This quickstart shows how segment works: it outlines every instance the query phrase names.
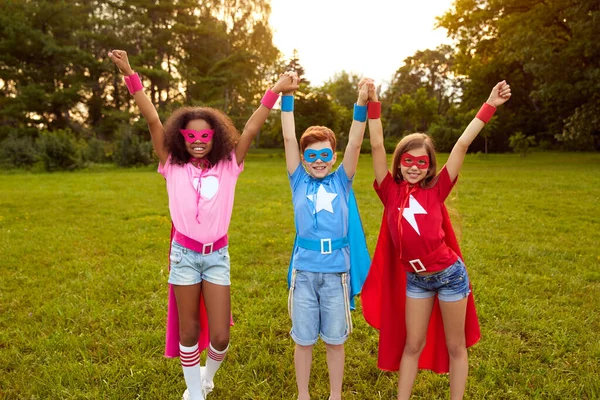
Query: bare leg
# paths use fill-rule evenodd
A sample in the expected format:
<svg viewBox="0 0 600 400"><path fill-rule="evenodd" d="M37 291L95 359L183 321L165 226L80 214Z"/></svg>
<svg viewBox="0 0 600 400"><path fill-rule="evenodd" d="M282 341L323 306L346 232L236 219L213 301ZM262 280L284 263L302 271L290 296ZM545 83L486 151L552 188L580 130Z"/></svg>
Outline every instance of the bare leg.
<svg viewBox="0 0 600 400"><path fill-rule="evenodd" d="M193 346L198 343L199 329L199 306L201 287L200 283L188 286L172 285L176 299L179 318L179 323L180 343L185 346Z"/></svg>
<svg viewBox="0 0 600 400"><path fill-rule="evenodd" d="M450 392L451 400L459 400L463 398L465 390L468 373L468 355L466 347L465 334L465 325L467 298L454 302L446 302L440 301L440 307L442 315L446 340L450 361L450 372L449 376L450 382Z"/></svg>
<svg viewBox="0 0 600 400"><path fill-rule="evenodd" d="M415 299L406 297L406 320L407 336L400 366L398 384L398 400L407 400L410 398L415 379L418 371L418 363L420 355L426 343L426 335L429 321L434 301L434 297L426 299Z"/></svg>
<svg viewBox="0 0 600 400"><path fill-rule="evenodd" d="M330 387L330 400L341 400L342 384L343 380L345 356L344 345L334 345L326 344L327 358L327 363L329 371Z"/></svg>
<svg viewBox="0 0 600 400"><path fill-rule="evenodd" d="M206 307L208 322L210 329L210 343L215 349L221 351L226 349L229 343L230 335L230 321L231 313L230 286L220 285L214 284L203 280L202 285L202 290Z"/></svg>
<svg viewBox="0 0 600 400"><path fill-rule="evenodd" d="M310 398L308 386L309 382L311 367L313 346L303 346L296 344L294 356L295 363L296 377L298 392L298 400L309 400Z"/></svg>

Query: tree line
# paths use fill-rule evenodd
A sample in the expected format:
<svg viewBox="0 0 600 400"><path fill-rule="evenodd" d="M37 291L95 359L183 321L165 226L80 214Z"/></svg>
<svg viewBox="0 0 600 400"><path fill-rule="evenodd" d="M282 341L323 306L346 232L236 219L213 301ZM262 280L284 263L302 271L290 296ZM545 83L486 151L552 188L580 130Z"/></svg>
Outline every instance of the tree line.
<svg viewBox="0 0 600 400"><path fill-rule="evenodd" d="M225 111L241 128L269 84L285 69L294 69L302 76L304 72L297 55L286 61L272 42L269 0L245 2L237 0L0 0L0 147L2 162L22 167L45 159L47 170L65 167L51 160L62 153L70 154L65 165L77 165L84 159L95 161L113 160L122 165L148 162L151 153L146 129L119 74L105 54L114 47L127 50L135 70L143 77L146 89L163 119L181 105L211 106ZM516 142L552 149L600 150L600 128L600 3L594 0L455 0L453 8L438 18L438 26L446 28L455 45L419 51L399 66L389 86L380 93L386 137L391 145L406 132L429 131L440 150L447 152L470 120L495 82L505 78L513 89L513 98L472 146L475 151L507 151ZM319 87L305 81L296 96L297 131L315 124L330 126L345 141L360 76L341 71ZM257 139L256 147L281 147L279 122L271 118Z"/></svg>

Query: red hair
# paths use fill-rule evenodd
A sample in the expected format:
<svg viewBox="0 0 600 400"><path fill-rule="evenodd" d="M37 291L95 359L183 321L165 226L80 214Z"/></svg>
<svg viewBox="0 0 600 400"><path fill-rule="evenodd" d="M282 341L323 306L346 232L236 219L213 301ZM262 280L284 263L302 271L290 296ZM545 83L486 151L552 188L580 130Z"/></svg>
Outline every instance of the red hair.
<svg viewBox="0 0 600 400"><path fill-rule="evenodd" d="M333 151L335 152L336 148L336 140L334 132L330 129L324 126L311 126L303 133L300 139L300 148L302 153L311 144L323 141L329 141L331 145Z"/></svg>

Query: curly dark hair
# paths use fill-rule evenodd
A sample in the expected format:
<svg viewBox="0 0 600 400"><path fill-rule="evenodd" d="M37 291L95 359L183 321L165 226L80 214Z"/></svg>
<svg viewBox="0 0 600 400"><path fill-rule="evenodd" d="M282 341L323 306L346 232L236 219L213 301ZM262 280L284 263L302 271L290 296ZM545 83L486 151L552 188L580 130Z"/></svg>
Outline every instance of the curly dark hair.
<svg viewBox="0 0 600 400"><path fill-rule="evenodd" d="M212 148L205 158L214 166L220 161L226 159L231 160L231 152L235 147L240 135L230 118L220 110L208 107L183 107L178 109L170 116L165 125L165 146L171 156L171 163L179 165L183 165L190 161L191 157L186 148L186 143L184 138L178 130L185 129L189 121L199 119L206 121L214 131Z"/></svg>

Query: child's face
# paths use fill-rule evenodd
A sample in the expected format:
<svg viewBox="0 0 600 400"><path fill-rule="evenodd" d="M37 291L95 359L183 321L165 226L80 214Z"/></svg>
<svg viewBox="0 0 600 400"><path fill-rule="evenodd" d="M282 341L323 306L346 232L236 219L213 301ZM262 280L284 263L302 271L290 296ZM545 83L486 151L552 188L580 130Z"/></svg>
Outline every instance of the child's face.
<svg viewBox="0 0 600 400"><path fill-rule="evenodd" d="M302 155L301 155L303 163L309 174L315 178L320 179L328 175L331 171L336 161L337 155L333 150L330 141L326 140L324 141L314 143L306 147ZM331 154L331 159L328 161L323 161L322 158L328 159Z"/></svg>
<svg viewBox="0 0 600 400"><path fill-rule="evenodd" d="M211 150L213 145L213 137L206 144L199 139L198 139L192 143L185 141L186 148L188 152L192 157L197 158L202 158L206 156ZM200 119L196 119L188 122L185 128L187 130L192 130L198 132L205 130L209 130L213 128L204 120Z"/></svg>
<svg viewBox="0 0 600 400"><path fill-rule="evenodd" d="M427 150L423 147L410 150L401 155L400 163L399 165L403 179L412 185L416 184L425 178L428 172L429 160Z"/></svg>

